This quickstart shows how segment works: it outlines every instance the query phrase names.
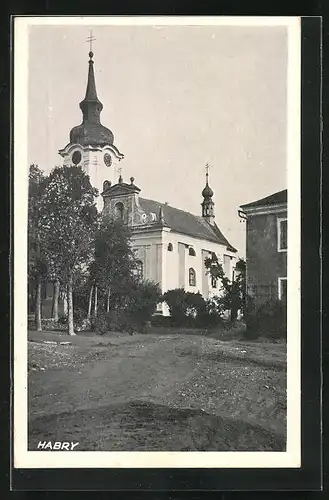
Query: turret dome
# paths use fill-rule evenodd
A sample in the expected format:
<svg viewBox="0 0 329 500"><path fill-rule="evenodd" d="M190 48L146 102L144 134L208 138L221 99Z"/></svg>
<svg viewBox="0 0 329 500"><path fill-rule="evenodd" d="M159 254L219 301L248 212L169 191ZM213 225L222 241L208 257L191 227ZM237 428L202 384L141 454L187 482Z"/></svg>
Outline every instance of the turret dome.
<svg viewBox="0 0 329 500"><path fill-rule="evenodd" d="M205 198L211 198L213 195L214 194L212 189L210 187L207 181L206 185L202 191L202 196Z"/></svg>

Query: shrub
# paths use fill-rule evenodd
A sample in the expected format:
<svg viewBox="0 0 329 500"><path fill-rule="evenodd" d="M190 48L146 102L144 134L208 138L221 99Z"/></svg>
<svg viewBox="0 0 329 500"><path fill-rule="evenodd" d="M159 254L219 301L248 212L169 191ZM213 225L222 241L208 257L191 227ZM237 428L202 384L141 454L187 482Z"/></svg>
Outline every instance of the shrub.
<svg viewBox="0 0 329 500"><path fill-rule="evenodd" d="M86 314L84 310L80 308L74 308L73 314L74 316L74 326L75 328L79 328L82 324L83 322L86 318ZM66 325L68 320L67 314L66 314L59 317L57 324L61 326Z"/></svg>
<svg viewBox="0 0 329 500"><path fill-rule="evenodd" d="M247 301L246 320L246 325L245 338L256 338L260 336L272 339L286 338L287 332L287 317L286 304L278 299L276 300L270 299L263 304L256 308L252 302L248 305Z"/></svg>
<svg viewBox="0 0 329 500"><path fill-rule="evenodd" d="M161 299L161 292L158 284L151 281L144 281L146 282L135 283L132 287L128 298L128 302L126 309L127 317L133 317L135 325L143 326L151 320L152 316L156 310L157 305Z"/></svg>
<svg viewBox="0 0 329 500"><path fill-rule="evenodd" d="M138 322L131 314L124 310L118 309L119 310L114 310L107 313L106 312L102 312L97 315L97 318L93 318L91 322L91 329L98 335L105 335L111 332L125 332L131 334L135 332L144 332L145 325Z"/></svg>
<svg viewBox="0 0 329 500"><path fill-rule="evenodd" d="M68 321L67 315L63 314L65 315L61 315L58 320L58 324L61 325L67 325L67 319Z"/></svg>
<svg viewBox="0 0 329 500"><path fill-rule="evenodd" d="M64 331L66 328L67 327L63 324L59 324L59 322L55 321L56 320L50 318L50 319L43 318L42 321L42 326L43 330L48 331Z"/></svg>
<svg viewBox="0 0 329 500"><path fill-rule="evenodd" d="M171 317L171 326L198 327L210 327L217 326L221 321L221 304L219 298L210 299L206 301L200 293L195 293L187 292L182 288L167 291L163 296L163 299L168 305Z"/></svg>
<svg viewBox="0 0 329 500"><path fill-rule="evenodd" d="M169 308L171 319L171 326L183 326L186 321L186 306L187 308L186 299L186 291L182 288L178 288L169 290L163 295L163 299L167 304Z"/></svg>
<svg viewBox="0 0 329 500"><path fill-rule="evenodd" d="M170 327L171 325L171 317L169 316L165 316L161 314L159 314L152 317L151 322L152 326L157 327Z"/></svg>
<svg viewBox="0 0 329 500"><path fill-rule="evenodd" d="M97 317L92 319L91 322L91 330L97 334L99 335L103 335L108 333L110 328L109 327L110 322L109 321L108 314L106 313L101 313L97 315Z"/></svg>
<svg viewBox="0 0 329 500"><path fill-rule="evenodd" d="M223 304L222 298L218 296L214 296L213 298L207 299L205 303L206 307L205 312L201 312L200 323L202 323L202 326L209 327L214 327L218 326L223 323L223 315L225 311L224 302Z"/></svg>
<svg viewBox="0 0 329 500"><path fill-rule="evenodd" d="M92 330L101 335L111 331L116 331L132 333L135 331L144 332L146 326L156 309L157 304L161 298L161 293L158 285L150 281L144 282L136 282L132 283L129 292L125 298L122 307L118 307L111 309L108 313L100 311L96 318L92 322Z"/></svg>
<svg viewBox="0 0 329 500"><path fill-rule="evenodd" d="M258 326L257 319L257 308L254 300L251 296L247 296L245 306L244 317L246 325L246 328L243 335L245 339L250 340L257 339L260 335L260 330Z"/></svg>

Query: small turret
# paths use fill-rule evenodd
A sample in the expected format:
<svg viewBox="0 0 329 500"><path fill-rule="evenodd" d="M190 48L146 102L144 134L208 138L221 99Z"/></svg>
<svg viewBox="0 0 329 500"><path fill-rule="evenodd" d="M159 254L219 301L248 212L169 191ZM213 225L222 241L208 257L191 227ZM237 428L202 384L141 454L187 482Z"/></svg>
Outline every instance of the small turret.
<svg viewBox="0 0 329 500"><path fill-rule="evenodd" d="M209 224L213 225L215 217L214 212L214 203L212 199L214 193L213 192L209 185L209 176L208 169L209 171L209 166L207 163L206 168L206 184L203 190L202 189L203 202L201 203L202 209L202 217L206 219Z"/></svg>

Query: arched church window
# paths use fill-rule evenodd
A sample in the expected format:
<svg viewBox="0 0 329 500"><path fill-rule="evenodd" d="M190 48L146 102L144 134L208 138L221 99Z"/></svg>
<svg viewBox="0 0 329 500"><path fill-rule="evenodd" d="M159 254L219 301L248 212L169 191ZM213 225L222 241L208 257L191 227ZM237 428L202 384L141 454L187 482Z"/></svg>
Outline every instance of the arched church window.
<svg viewBox="0 0 329 500"><path fill-rule="evenodd" d="M211 284L212 288L217 288L217 280L213 275L211 278Z"/></svg>
<svg viewBox="0 0 329 500"><path fill-rule="evenodd" d="M196 286L196 273L194 269L192 268L190 268L189 271L189 286Z"/></svg>
<svg viewBox="0 0 329 500"><path fill-rule="evenodd" d="M116 204L114 208L115 216L115 217L119 219L123 220L124 212L124 207L123 203L119 202L117 203Z"/></svg>
<svg viewBox="0 0 329 500"><path fill-rule="evenodd" d="M140 280L142 280L144 275L143 262L140 260L139 259L136 263L136 274Z"/></svg>
<svg viewBox="0 0 329 500"><path fill-rule="evenodd" d="M189 255L192 256L196 256L196 254L195 250L191 247L189 249Z"/></svg>
<svg viewBox="0 0 329 500"><path fill-rule="evenodd" d="M169 243L167 249L169 251L173 251L173 247L172 243Z"/></svg>
<svg viewBox="0 0 329 500"><path fill-rule="evenodd" d="M111 187L111 182L107 180L106 179L103 183L103 191L105 191Z"/></svg>

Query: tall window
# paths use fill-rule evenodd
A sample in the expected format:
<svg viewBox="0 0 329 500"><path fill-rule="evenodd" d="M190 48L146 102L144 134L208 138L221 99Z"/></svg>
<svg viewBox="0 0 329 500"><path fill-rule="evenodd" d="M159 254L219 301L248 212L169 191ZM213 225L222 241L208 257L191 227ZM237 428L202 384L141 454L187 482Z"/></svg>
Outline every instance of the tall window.
<svg viewBox="0 0 329 500"><path fill-rule="evenodd" d="M211 276L211 284L212 288L217 288L217 279L213 276Z"/></svg>
<svg viewBox="0 0 329 500"><path fill-rule="evenodd" d="M194 269L192 268L190 268L189 271L189 286L196 286L196 273Z"/></svg>
<svg viewBox="0 0 329 500"><path fill-rule="evenodd" d="M231 267L231 258L229 255L225 255L224 253L223 260L223 268L225 275L228 279L231 279L231 271L230 273Z"/></svg>
<svg viewBox="0 0 329 500"><path fill-rule="evenodd" d="M277 221L278 227L278 251L280 252L287 251L287 247L288 241L287 237L288 237L287 219L285 217L284 219L278 218L278 223Z"/></svg>
<svg viewBox="0 0 329 500"><path fill-rule="evenodd" d="M281 277L279 278L278 279L278 296L279 300L284 301L282 302L287 302L287 278L285 277Z"/></svg>
<svg viewBox="0 0 329 500"><path fill-rule="evenodd" d="M122 220L123 219L124 211L124 207L123 203L119 202L117 203L116 204L114 209L115 213L115 217Z"/></svg>

